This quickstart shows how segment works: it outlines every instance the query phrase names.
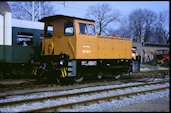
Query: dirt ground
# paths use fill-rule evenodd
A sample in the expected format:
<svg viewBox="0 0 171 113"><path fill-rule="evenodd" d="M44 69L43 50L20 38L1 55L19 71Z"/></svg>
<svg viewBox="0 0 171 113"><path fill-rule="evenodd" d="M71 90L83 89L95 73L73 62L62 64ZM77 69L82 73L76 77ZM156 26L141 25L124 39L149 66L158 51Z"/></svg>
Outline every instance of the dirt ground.
<svg viewBox="0 0 171 113"><path fill-rule="evenodd" d="M147 103L139 103L123 107L116 109L111 110L108 112L170 112L170 98L168 97L164 97L166 98L162 98L146 102Z"/></svg>

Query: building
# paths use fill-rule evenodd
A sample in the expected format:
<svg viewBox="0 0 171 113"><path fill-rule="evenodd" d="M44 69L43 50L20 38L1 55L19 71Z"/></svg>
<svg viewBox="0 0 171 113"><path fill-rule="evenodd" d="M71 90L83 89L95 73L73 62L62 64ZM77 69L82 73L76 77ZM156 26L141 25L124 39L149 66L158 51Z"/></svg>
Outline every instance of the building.
<svg viewBox="0 0 171 113"><path fill-rule="evenodd" d="M156 54L158 52L162 52L162 50L170 51L169 50L169 45L159 44L146 43L138 42L133 42L132 45L133 48L134 46L137 50L138 55L142 56L141 57L141 63L146 63L154 59L154 54Z"/></svg>
<svg viewBox="0 0 171 113"><path fill-rule="evenodd" d="M11 24L12 15L11 10L7 2L0 2L0 45L12 45L12 31L11 33L12 29L11 26L12 22Z"/></svg>

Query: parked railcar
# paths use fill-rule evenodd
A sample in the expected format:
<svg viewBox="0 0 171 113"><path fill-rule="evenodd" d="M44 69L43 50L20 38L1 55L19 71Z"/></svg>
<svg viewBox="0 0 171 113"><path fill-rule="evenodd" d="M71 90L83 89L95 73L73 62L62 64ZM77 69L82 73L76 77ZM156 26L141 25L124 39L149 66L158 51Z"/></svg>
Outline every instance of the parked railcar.
<svg viewBox="0 0 171 113"><path fill-rule="evenodd" d="M56 15L54 16L46 17L40 20L40 22L45 22L44 33L43 31L42 50L40 60L34 63L38 65L35 67L34 74L38 76L38 77L42 79L47 77L61 81L65 81L70 78L74 79L77 82L81 82L85 76L92 75L97 76L100 80L103 76L108 75L115 77L123 73L129 73L132 68L131 62L132 58L131 54L132 46L132 40L127 38L110 37L104 36L97 36L95 21L81 18L67 16L61 15ZM49 33L48 28L53 27L53 34Z"/></svg>
<svg viewBox="0 0 171 113"><path fill-rule="evenodd" d="M12 19L12 17L11 10L9 6L6 2L1 2L0 5L0 53L0 78L6 77L10 77L8 75L14 76L19 76L25 74L31 74L32 70L31 61L33 56L39 56L41 52L41 45L43 29L44 23L39 22L25 21L26 20Z"/></svg>
<svg viewBox="0 0 171 113"><path fill-rule="evenodd" d="M31 61L33 59L32 57L40 55L41 51L42 36L43 31L42 26L43 28L43 23L37 22L26 21L17 19L12 19L12 45L0 45L1 55L0 54L1 64L1 70L0 68L1 74L3 73L4 76L8 76L4 74L6 74L14 76L19 76L25 74L23 73L30 74L31 74L32 70Z"/></svg>

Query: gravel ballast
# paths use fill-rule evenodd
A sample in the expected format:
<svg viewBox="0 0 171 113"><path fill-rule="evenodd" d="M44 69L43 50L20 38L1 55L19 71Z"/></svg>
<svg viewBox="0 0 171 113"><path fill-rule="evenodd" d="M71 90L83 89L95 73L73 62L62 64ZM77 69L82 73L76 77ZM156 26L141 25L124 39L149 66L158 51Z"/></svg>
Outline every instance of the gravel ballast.
<svg viewBox="0 0 171 113"><path fill-rule="evenodd" d="M161 87L169 86L169 83L164 83L166 84L151 85L149 86L129 88L122 90L117 90L100 93L94 94L90 96L91 95L81 95L78 97L72 97L67 99L63 98L54 100L50 100L43 102L36 102L36 103L13 106L5 108L0 108L0 111L3 112L17 112L25 110L34 109L32 108L36 109L39 107L46 107L54 105L58 105L62 103L66 103L80 101L97 98L115 95L127 93L132 92L140 91L144 90L153 89ZM99 104L93 104L89 106L79 106L74 109L70 109L60 110L63 111L106 111L110 110L112 106L116 107L117 108L128 105L141 102L145 102L151 100L153 100L157 98L165 97L169 96L169 91L168 89L163 91L150 93L144 94L146 95L133 96L130 98L124 98L120 100L113 100L110 102L103 102L103 101ZM77 89L66 91L60 92L60 94L69 93L84 91L99 89L102 89L112 87L119 87L129 85L141 84L139 83L127 83L129 84L115 85L106 86L96 87L97 88L93 87L87 88ZM4 99L0 102L9 100L12 101L10 97L9 99ZM23 97L21 96L16 97L22 99ZM33 96L32 94L32 98L36 98ZM15 100L17 98L12 98ZM59 92L55 92L58 93L59 95ZM36 95L39 96L40 98L40 95ZM44 95L44 94L45 93L41 94ZM50 96L49 94L48 96Z"/></svg>

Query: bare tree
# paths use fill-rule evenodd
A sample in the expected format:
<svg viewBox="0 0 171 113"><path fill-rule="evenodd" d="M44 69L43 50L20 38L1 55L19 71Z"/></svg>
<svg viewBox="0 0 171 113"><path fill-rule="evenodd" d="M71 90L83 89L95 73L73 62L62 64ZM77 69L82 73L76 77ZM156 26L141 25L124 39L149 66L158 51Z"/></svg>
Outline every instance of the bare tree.
<svg viewBox="0 0 171 113"><path fill-rule="evenodd" d="M25 20L32 20L33 13L32 12L33 5L31 1L27 2L20 2L16 1L18 2L8 2L11 8L12 12L12 17L15 18ZM54 14L53 9L53 7L47 2L41 1L40 4L41 2L41 17L50 16ZM38 21L39 19L39 2L37 1L35 1L34 4L34 21Z"/></svg>
<svg viewBox="0 0 171 113"><path fill-rule="evenodd" d="M133 11L128 15L128 18L125 16L121 18L120 19L120 26L117 30L113 30L111 27L110 31L111 35L113 33L118 35L121 37L132 38L134 42L135 41L139 41L139 38L143 37L144 42L156 43L164 44L169 43L169 11L167 10L163 11L158 14L146 9L137 9Z"/></svg>
<svg viewBox="0 0 171 113"><path fill-rule="evenodd" d="M156 19L156 14L150 10L146 9L137 9L133 11L132 11L129 16L129 23L130 21L129 26L130 32L132 33L134 38L133 39L134 41L138 41L138 38L142 36L144 41L145 42L146 42L150 39L151 33L151 31L153 27L154 23Z"/></svg>
<svg viewBox="0 0 171 113"><path fill-rule="evenodd" d="M168 44L169 42L169 11L168 10L164 10L164 11L159 12L158 17L156 20L157 20L155 26L155 31L154 29L155 36L159 44L160 43L164 43Z"/></svg>
<svg viewBox="0 0 171 113"><path fill-rule="evenodd" d="M86 17L90 19L92 19L96 21L96 26L98 35L101 35L103 32L103 34L107 34L106 32L108 29L108 25L113 22L116 21L118 21L119 15L119 11L115 10L114 9L113 11L111 6L107 4L104 4L100 5L99 4L90 6L89 7L87 11Z"/></svg>
<svg viewBox="0 0 171 113"><path fill-rule="evenodd" d="M111 35L118 35L119 37L132 38L132 34L130 32L129 25L128 16L124 16L120 17L120 19L119 24L120 22L120 24L118 29L113 29L111 27L109 31Z"/></svg>

